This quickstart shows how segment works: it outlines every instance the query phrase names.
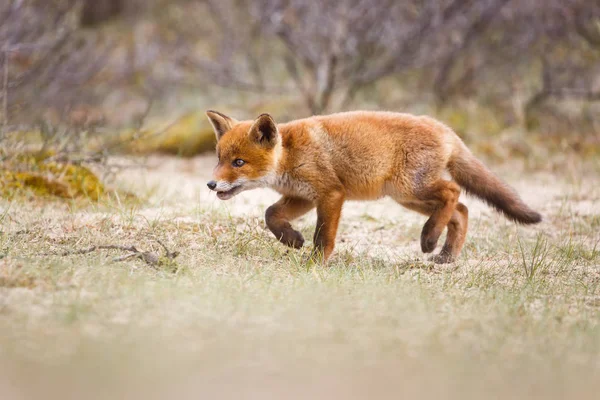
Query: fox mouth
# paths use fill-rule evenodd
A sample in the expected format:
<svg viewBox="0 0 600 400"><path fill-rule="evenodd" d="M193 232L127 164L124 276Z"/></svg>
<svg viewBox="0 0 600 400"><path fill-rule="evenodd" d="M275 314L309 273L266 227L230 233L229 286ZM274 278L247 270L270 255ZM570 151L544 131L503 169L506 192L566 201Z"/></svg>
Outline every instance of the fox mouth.
<svg viewBox="0 0 600 400"><path fill-rule="evenodd" d="M217 191L217 197L222 200L227 200L238 194L238 193L242 191L242 187L243 186L240 185L236 186L231 189L224 191Z"/></svg>

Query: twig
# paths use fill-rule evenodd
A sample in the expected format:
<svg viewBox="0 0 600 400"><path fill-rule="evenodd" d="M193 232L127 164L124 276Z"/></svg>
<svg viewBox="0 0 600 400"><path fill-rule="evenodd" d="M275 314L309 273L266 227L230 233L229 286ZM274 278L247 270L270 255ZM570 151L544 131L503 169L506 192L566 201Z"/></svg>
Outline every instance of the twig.
<svg viewBox="0 0 600 400"><path fill-rule="evenodd" d="M66 251L57 255L63 256L87 254L101 249L112 249L125 251L129 251L135 253L139 253L139 251L133 246L109 245L100 245L96 246L92 246L88 248L78 250L70 251ZM44 254L47 255L53 255L51 254Z"/></svg>
<svg viewBox="0 0 600 400"><path fill-rule="evenodd" d="M109 249L125 251L130 253L113 259L112 262L119 262L134 258L138 258L145 262L148 266L156 267L164 263L165 264L169 265L171 261L175 259L180 253L176 251L170 251L160 240L155 238L155 241L161 245L165 252L163 258L156 253L151 251L140 251L134 246L112 245L96 245L83 249L66 251L58 254L43 254L46 255L56 255L64 257L64 256L88 254L97 250L105 249Z"/></svg>
<svg viewBox="0 0 600 400"><path fill-rule="evenodd" d="M117 262L124 261L131 258L139 256L139 254L137 253L131 253L124 256L118 257L113 259L112 262Z"/></svg>
<svg viewBox="0 0 600 400"><path fill-rule="evenodd" d="M155 238L156 242L160 245L162 246L165 251L165 258L169 259L173 259L177 257L179 254L179 252L177 251L172 252L164 245L162 241L161 241L157 238Z"/></svg>

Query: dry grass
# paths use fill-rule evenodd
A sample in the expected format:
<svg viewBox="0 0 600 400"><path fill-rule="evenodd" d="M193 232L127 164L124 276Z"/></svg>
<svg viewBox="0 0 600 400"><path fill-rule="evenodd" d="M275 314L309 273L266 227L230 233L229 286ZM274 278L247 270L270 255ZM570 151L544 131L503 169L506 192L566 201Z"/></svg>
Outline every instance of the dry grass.
<svg viewBox="0 0 600 400"><path fill-rule="evenodd" d="M148 199L145 204L131 204L115 196L104 198L97 205L74 202L0 201L0 393L7 399L58 398L402 398L595 398L600 387L600 183L593 169L574 164L557 174L524 173L516 166L494 168L522 192L527 201L544 213L545 222L534 228L516 227L471 198L466 200L471 210L471 229L463 257L453 266L436 266L424 260L418 252L418 235L424 219L385 200L374 203L351 203L346 206L336 255L328 268L303 263L303 252L287 251L263 228L262 212L277 196L267 191L248 192L229 202L220 202L203 187L213 162L212 156L185 160L153 158L149 169L121 176L118 184ZM103 250L81 255L59 256L63 251L107 244L132 245L146 251L162 252L156 238L180 253L175 267L151 267L138 258L114 263L118 250ZM310 239L314 214L298 221L306 237Z"/></svg>

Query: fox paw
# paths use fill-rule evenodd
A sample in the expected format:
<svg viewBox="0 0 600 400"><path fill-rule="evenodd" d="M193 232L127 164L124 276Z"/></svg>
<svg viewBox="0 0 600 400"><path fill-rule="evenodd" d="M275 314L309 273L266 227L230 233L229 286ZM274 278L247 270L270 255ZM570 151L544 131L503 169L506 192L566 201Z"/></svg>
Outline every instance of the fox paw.
<svg viewBox="0 0 600 400"><path fill-rule="evenodd" d="M280 236L279 241L287 246L298 249L302 247L304 243L304 239L301 233L292 229L287 229L282 232L281 238Z"/></svg>
<svg viewBox="0 0 600 400"><path fill-rule="evenodd" d="M455 257L451 254L443 251L438 254L434 256L431 257L430 260L437 264L444 264L451 263L455 261Z"/></svg>

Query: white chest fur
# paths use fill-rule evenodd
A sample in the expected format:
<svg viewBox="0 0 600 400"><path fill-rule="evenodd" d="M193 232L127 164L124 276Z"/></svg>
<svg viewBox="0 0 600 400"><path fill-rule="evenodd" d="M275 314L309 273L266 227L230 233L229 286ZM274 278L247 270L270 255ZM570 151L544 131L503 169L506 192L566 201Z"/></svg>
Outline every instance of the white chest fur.
<svg viewBox="0 0 600 400"><path fill-rule="evenodd" d="M289 175L284 173L284 174L277 177L272 184L271 187L275 190L283 195L303 198L312 200L316 198L316 192L314 188L308 183L294 178Z"/></svg>

